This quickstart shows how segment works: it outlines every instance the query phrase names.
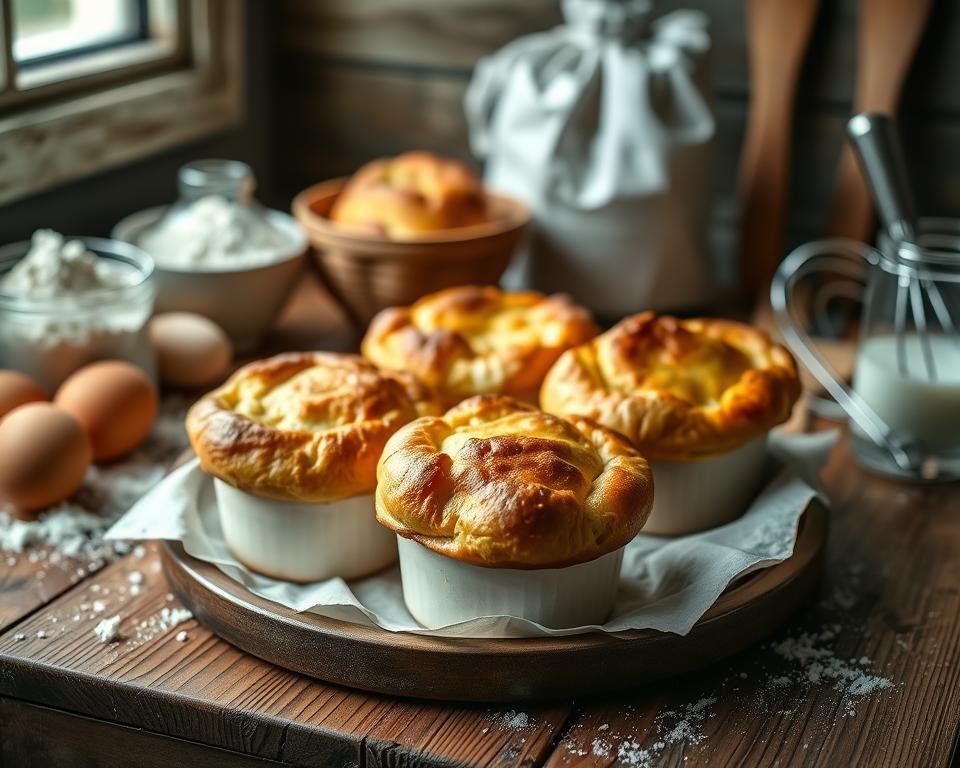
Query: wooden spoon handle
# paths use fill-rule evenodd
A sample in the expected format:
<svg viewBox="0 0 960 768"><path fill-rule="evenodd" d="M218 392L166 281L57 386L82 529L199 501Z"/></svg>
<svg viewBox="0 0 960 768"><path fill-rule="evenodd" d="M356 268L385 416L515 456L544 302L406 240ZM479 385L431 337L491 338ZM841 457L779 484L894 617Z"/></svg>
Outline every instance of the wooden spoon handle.
<svg viewBox="0 0 960 768"><path fill-rule="evenodd" d="M765 291L783 253L787 217L792 113L796 88L803 56L806 50L820 0L747 0L747 35L750 58L751 103L739 177L740 217L740 285L746 297L754 298Z"/></svg>
<svg viewBox="0 0 960 768"><path fill-rule="evenodd" d="M777 114L770 112L765 115L758 111L752 114L749 121L739 175L740 195L740 285L752 296L768 283L783 253L789 181L790 146L790 126L784 115L789 111L789 107Z"/></svg>
<svg viewBox="0 0 960 768"><path fill-rule="evenodd" d="M854 112L875 112L891 116L895 114L904 82L927 21L933 0L861 0L859 8L858 37L858 68ZM870 193L850 144L845 142L840 156L829 225L830 236L852 238L865 242L873 242L875 219Z"/></svg>

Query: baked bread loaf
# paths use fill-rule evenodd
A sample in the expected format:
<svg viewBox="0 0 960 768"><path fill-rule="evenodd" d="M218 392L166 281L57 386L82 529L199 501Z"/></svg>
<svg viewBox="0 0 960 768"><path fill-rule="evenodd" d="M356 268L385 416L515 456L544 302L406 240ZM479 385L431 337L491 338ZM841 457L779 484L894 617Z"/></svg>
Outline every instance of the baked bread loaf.
<svg viewBox="0 0 960 768"><path fill-rule="evenodd" d="M426 296L409 307L385 309L371 323L361 345L363 355L381 368L410 371L433 391L441 402L449 407L474 394L506 394L536 402L538 390L548 370L564 351L595 336L599 331L588 311L575 305L564 295L545 296L535 292L502 292L494 287L461 286Z"/></svg>
<svg viewBox="0 0 960 768"><path fill-rule="evenodd" d="M549 372L541 390L541 405L545 411L565 416L587 416L627 436L646 458L676 461L699 458L723 453L760 436L788 418L801 390L796 365L790 353L757 328L716 318L681 320L648 312L627 318L591 342L566 352Z"/></svg>
<svg viewBox="0 0 960 768"><path fill-rule="evenodd" d="M568 420L546 414L533 407L503 396L477 396L464 401L441 417L423 417L400 429L388 442L378 466L376 500L377 520L398 534L451 558L484 566L504 568L555 568L589 561L625 546L643 526L653 504L653 480L647 462L628 442L614 432L586 419Z"/></svg>
<svg viewBox="0 0 960 768"><path fill-rule="evenodd" d="M422 386L409 374L381 372L359 356L331 353L307 352L284 354L243 366L222 386L201 398L188 412L186 425L190 441L205 471L239 489L264 498L325 503L373 492L376 480L376 465L386 441L397 429L424 414L440 411Z"/></svg>
<svg viewBox="0 0 960 768"><path fill-rule="evenodd" d="M330 212L330 221L359 231L399 240L415 239L440 231L482 224L488 221L486 200L482 185L470 169L458 162L441 158L429 152L418 151L370 162L354 174L338 197Z"/></svg>

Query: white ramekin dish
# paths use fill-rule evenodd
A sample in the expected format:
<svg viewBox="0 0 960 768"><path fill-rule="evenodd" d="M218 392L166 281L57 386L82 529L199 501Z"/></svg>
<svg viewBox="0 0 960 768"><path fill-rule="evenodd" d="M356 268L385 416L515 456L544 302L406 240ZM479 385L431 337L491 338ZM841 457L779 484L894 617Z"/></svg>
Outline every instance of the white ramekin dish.
<svg viewBox="0 0 960 768"><path fill-rule="evenodd" d="M242 353L254 350L284 307L304 265L308 244L302 228L293 217L279 211L267 210L266 215L272 226L290 237L291 247L269 262L231 270L217 269L173 269L158 263L154 274L157 289L156 308L158 312L186 311L206 316L218 324L229 336L236 352ZM159 206L140 211L124 218L113 228L112 237L136 245L144 232L165 214L170 206Z"/></svg>
<svg viewBox="0 0 960 768"><path fill-rule="evenodd" d="M413 618L425 628L436 628L487 616L512 616L526 619L547 627L559 629L601 624L610 616L615 603L623 552L621 548L591 561L563 568L543 569L509 569L478 566L439 554L412 540L397 536L404 601Z"/></svg>
<svg viewBox="0 0 960 768"><path fill-rule="evenodd" d="M764 473L767 447L767 435L763 435L729 452L703 459L688 461L673 461L653 460L649 462L653 473L656 490L652 512L640 533L667 536L683 535L710 529L732 521L744 513L757 491Z"/></svg>
<svg viewBox="0 0 960 768"><path fill-rule="evenodd" d="M227 546L236 558L250 569L273 578L302 583L313 582L338 577L348 580L367 576L392 564L397 558L396 535L376 522L373 495L357 496L325 504L284 501L262 498L238 489L214 477L214 485L220 521Z"/></svg>

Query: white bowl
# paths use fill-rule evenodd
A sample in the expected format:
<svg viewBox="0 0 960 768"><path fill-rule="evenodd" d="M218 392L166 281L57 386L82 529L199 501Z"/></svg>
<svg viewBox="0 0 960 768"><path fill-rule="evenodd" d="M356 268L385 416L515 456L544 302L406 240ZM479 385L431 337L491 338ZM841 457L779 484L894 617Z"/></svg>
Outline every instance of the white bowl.
<svg viewBox="0 0 960 768"><path fill-rule="evenodd" d="M728 523L743 514L758 489L763 476L766 458L767 436L763 435L727 453L699 460L678 462L650 460L656 488L652 512L640 533L669 536L684 535L709 529Z"/></svg>
<svg viewBox="0 0 960 768"><path fill-rule="evenodd" d="M272 225L290 236L292 247L269 263L231 270L213 269L174 269L157 263L154 278L157 290L156 312L185 311L207 316L225 330L237 352L244 353L255 349L286 303L304 264L307 247L306 235L294 218L281 212L269 210L267 216ZM146 229L156 223L168 210L169 206L159 206L140 211L122 219L112 230L112 238L135 244Z"/></svg>
<svg viewBox="0 0 960 768"><path fill-rule="evenodd" d="M558 629L601 624L610 616L615 602L623 553L622 548L591 561L563 568L522 570L484 567L460 561L437 553L412 540L398 536L403 595L407 608L416 621L427 628L436 628L486 616L511 616L524 618L544 626Z"/></svg>
<svg viewBox="0 0 960 768"><path fill-rule="evenodd" d="M221 525L226 543L235 557L250 569L274 578L304 583L336 577L352 580L374 573L393 563L397 557L395 535L376 521L373 495L363 495L325 504L282 501L262 498L238 489L214 477L214 486Z"/></svg>

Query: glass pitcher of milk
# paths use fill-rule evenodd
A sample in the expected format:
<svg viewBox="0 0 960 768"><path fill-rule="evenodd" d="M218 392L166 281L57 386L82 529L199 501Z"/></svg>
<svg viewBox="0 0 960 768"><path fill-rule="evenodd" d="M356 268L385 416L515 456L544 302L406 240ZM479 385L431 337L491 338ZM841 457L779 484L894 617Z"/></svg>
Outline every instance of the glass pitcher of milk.
<svg viewBox="0 0 960 768"><path fill-rule="evenodd" d="M864 466L894 477L918 481L940 481L960 479L960 231L960 220L921 218L915 242L896 242L882 234L877 249L852 240L826 240L805 244L794 251L782 262L771 287L771 302L789 346L849 416L853 449ZM852 388L842 381L810 341L806 314L816 294L836 278L861 280L865 286ZM817 275L814 291L797 290L803 281Z"/></svg>

